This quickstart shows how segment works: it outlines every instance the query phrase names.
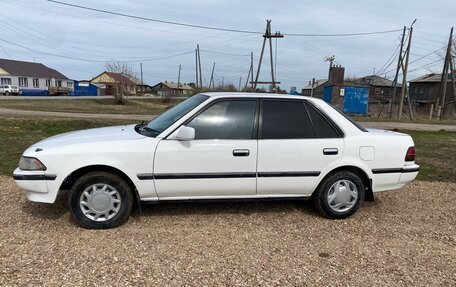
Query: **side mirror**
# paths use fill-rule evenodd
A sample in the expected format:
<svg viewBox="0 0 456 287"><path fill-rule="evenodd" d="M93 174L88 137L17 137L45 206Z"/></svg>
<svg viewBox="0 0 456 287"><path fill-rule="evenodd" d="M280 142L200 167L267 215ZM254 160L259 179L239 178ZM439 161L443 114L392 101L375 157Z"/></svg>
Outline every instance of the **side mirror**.
<svg viewBox="0 0 456 287"><path fill-rule="evenodd" d="M185 141L193 140L195 137L195 129L191 127L183 126L181 126L177 132L175 138L176 140Z"/></svg>

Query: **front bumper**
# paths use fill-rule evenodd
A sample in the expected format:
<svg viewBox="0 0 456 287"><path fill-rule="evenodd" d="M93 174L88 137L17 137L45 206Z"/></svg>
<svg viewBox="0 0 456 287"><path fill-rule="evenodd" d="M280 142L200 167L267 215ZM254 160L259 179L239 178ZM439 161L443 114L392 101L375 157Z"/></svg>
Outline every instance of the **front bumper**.
<svg viewBox="0 0 456 287"><path fill-rule="evenodd" d="M24 171L18 168L17 167L13 174L13 178L18 187L24 190L27 196L30 201L48 203L53 203L56 198L58 190L54 188L49 188L49 185L52 185L56 179L56 175L51 175L46 173L42 171Z"/></svg>

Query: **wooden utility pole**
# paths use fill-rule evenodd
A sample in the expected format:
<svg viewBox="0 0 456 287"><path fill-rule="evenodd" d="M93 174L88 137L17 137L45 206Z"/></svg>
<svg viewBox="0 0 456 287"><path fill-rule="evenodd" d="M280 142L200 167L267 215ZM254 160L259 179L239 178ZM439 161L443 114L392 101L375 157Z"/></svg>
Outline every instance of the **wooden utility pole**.
<svg viewBox="0 0 456 287"><path fill-rule="evenodd" d="M196 48L195 50L195 75L196 79L195 81L195 85L198 89L199 84L198 86L199 79L198 74L198 53Z"/></svg>
<svg viewBox="0 0 456 287"><path fill-rule="evenodd" d="M331 69L333 65L333 61L335 60L335 56L333 55L329 57L327 57L325 58L325 62L329 61L330 65L329 63L328 82L329 86L330 85L332 84L331 73Z"/></svg>
<svg viewBox="0 0 456 287"><path fill-rule="evenodd" d="M390 106L389 105L388 118L391 118L392 114L392 112L395 101L397 89L397 85L399 72L402 66L403 58L403 50L405 35L406 30L406 26L404 26L401 40L400 50L398 60L397 67L395 75L392 86L393 87L393 91L392 102Z"/></svg>
<svg viewBox="0 0 456 287"><path fill-rule="evenodd" d="M278 32L274 34L271 33L271 20L267 20L266 30L264 35L263 36L264 39L261 51L260 56L258 67L255 79L255 81L252 81L253 86L253 90L256 91L257 85L260 84L271 84L272 86L273 91L275 91L276 84L280 84L280 82L276 82L274 70L273 52L272 47L272 38L283 38L283 35ZM267 39L269 42L270 55L271 77L272 81L271 82L265 81L262 82L258 81L262 62L266 43Z"/></svg>
<svg viewBox="0 0 456 287"><path fill-rule="evenodd" d="M198 63L199 79L199 87L202 88L203 86L202 81L201 64L201 60L200 53L199 44L197 44L197 49Z"/></svg>
<svg viewBox="0 0 456 287"><path fill-rule="evenodd" d="M238 88L238 91L241 92L241 86L242 76L240 76Z"/></svg>
<svg viewBox="0 0 456 287"><path fill-rule="evenodd" d="M177 87L177 92L179 95L179 89L181 85L180 84L181 67L181 64L179 64L178 76Z"/></svg>
<svg viewBox="0 0 456 287"><path fill-rule="evenodd" d="M441 112L439 117L438 120L442 119L444 113L446 93L448 77L448 70L450 62L451 52L452 40L453 30L453 26L450 31L450 33L445 60L442 74L441 78L441 82L439 90L441 101Z"/></svg>
<svg viewBox="0 0 456 287"><path fill-rule="evenodd" d="M246 81L244 90L247 91L247 89L249 82L249 78L250 80L251 88L251 92L254 92L253 87L254 87L253 76L253 52L251 52L251 59L250 63L249 70Z"/></svg>
<svg viewBox="0 0 456 287"><path fill-rule="evenodd" d="M214 76L213 78L214 74L215 67L215 63L214 61L211 73L211 76L209 84L209 89L211 88L211 84L212 84L212 88L215 89L214 82Z"/></svg>
<svg viewBox="0 0 456 287"><path fill-rule="evenodd" d="M253 79L253 73L254 69L253 62L253 52L251 52L251 73L250 71L251 77L251 86L252 92L255 92L254 88Z"/></svg>
<svg viewBox="0 0 456 287"><path fill-rule="evenodd" d="M140 64L140 75L141 85L143 85L143 75L142 62Z"/></svg>
<svg viewBox="0 0 456 287"><path fill-rule="evenodd" d="M408 39L408 43L406 51L405 60L405 64L403 68L402 88L401 91L401 99L399 105L398 117L396 118L401 121L402 116L403 104L407 91L407 75L409 59L413 29L413 25L416 21L416 18L412 23L410 27L409 35ZM408 96L408 101L410 101L409 97ZM411 117L412 119L412 115L410 115Z"/></svg>
<svg viewBox="0 0 456 287"><path fill-rule="evenodd" d="M315 78L313 78L311 84L311 95L309 96L313 97L314 95L314 90L315 82Z"/></svg>
<svg viewBox="0 0 456 287"><path fill-rule="evenodd" d="M247 89L251 73L251 65L249 66L249 70L247 76L247 77L244 88L245 92Z"/></svg>
<svg viewBox="0 0 456 287"><path fill-rule="evenodd" d="M454 107L453 114L456 115L456 82L455 75L454 58L452 57L450 57L450 73L452 82L453 98L454 102Z"/></svg>

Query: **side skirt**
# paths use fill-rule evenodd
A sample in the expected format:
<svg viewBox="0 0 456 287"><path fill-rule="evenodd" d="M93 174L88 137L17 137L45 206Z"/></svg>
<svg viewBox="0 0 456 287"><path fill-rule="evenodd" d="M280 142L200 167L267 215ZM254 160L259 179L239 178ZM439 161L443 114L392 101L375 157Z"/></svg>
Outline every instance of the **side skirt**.
<svg viewBox="0 0 456 287"><path fill-rule="evenodd" d="M141 203L146 204L150 204L173 203L216 203L221 202L219 203L228 202L250 202L273 201L285 201L300 200L305 201L311 198L310 196L297 196L295 195L291 196L287 196L279 195L281 196L249 197L237 197L215 198L171 198L163 199L145 200L141 200Z"/></svg>

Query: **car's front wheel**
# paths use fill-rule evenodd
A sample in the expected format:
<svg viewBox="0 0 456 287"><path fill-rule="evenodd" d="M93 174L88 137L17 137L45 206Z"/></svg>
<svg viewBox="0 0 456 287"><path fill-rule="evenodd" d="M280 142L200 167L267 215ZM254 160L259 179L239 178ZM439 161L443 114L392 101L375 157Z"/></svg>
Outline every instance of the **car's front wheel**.
<svg viewBox="0 0 456 287"><path fill-rule="evenodd" d="M325 217L336 219L346 218L353 214L358 210L364 199L364 184L360 177L355 173L348 171L338 171L325 178L320 185L314 196L314 203L317 210Z"/></svg>
<svg viewBox="0 0 456 287"><path fill-rule="evenodd" d="M83 227L91 229L100 229L113 228L119 226L127 221L133 205L133 197L131 189L125 181L117 175L105 172L92 172L83 176L76 181L71 190L70 202L71 212L76 221Z"/></svg>

